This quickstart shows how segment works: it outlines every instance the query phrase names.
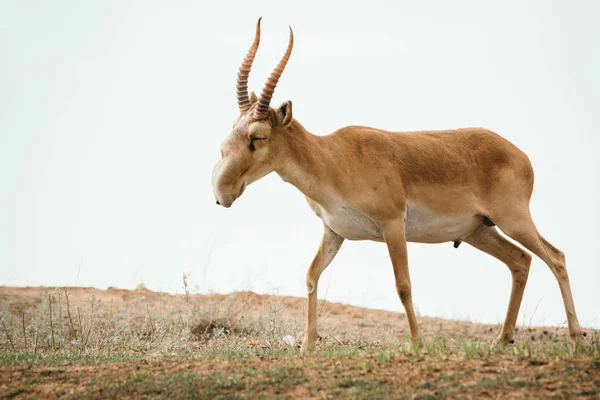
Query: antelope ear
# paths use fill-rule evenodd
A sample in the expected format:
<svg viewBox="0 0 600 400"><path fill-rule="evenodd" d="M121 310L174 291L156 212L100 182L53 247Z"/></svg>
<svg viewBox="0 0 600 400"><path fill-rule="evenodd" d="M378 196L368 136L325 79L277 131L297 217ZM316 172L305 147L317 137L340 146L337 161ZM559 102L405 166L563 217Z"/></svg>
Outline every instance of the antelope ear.
<svg viewBox="0 0 600 400"><path fill-rule="evenodd" d="M293 119L292 108L292 101L284 101L276 111L276 119L279 126L288 127L291 123Z"/></svg>
<svg viewBox="0 0 600 400"><path fill-rule="evenodd" d="M253 90L250 94L249 99L251 105L258 101L258 100L257 96Z"/></svg>

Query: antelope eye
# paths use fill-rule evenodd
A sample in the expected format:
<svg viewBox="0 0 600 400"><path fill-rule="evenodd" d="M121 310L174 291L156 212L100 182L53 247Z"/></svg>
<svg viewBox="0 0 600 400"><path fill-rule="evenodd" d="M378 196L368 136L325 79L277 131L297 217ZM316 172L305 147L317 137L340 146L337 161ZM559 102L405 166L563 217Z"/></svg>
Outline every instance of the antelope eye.
<svg viewBox="0 0 600 400"><path fill-rule="evenodd" d="M253 152L254 151L256 150L255 142L258 141L265 140L265 138L262 138L254 137L250 139L250 142L248 146L249 150Z"/></svg>

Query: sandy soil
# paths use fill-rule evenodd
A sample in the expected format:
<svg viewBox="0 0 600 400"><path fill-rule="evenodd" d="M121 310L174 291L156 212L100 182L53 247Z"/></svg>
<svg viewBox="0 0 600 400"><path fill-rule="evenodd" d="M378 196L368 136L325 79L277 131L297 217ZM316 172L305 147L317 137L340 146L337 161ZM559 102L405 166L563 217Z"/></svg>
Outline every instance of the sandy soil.
<svg viewBox="0 0 600 400"><path fill-rule="evenodd" d="M408 332L408 324L404 314L325 301L319 301L319 327L324 334L332 332L357 338L363 337L371 340L388 334L401 335ZM273 307L281 308L278 317L287 322L293 321L301 332L289 332L297 335L301 338L304 321L305 299L294 297L263 295L252 292L236 292L229 294L190 294L191 301L195 304L211 303L216 305L220 312L235 316L243 312L251 316L259 316L270 312ZM155 307L165 302L182 305L185 300L183 295L170 295L145 289L127 290L112 288L102 290L86 287L68 288L72 309L89 307L89 300L92 296L100 302L100 309L106 312L115 312L133 307L142 303ZM419 326L424 336L440 336L448 339L458 337L491 342L500 330L501 326L497 324L482 324L464 321L457 321L431 317L418 317ZM16 316L20 316L22 312L38 307L44 299L44 293L53 293L64 288L32 287L25 288L9 287L0 287L0 309L7 309ZM517 330L515 340L523 342L540 340L557 342L567 340L568 332L567 327L527 327L519 326ZM595 332L589 328L588 333Z"/></svg>
<svg viewBox="0 0 600 400"><path fill-rule="evenodd" d="M321 301L319 305L320 351L309 355L300 355L295 348L302 338L305 299L263 295L250 292L241 292L224 295L171 295L140 289L134 291L117 289L67 288L70 310L88 310L95 303L94 318L145 326L148 321L165 321L173 314L166 311L190 307L200 322L189 334L210 333L212 321L207 324L206 315L222 321L261 320L266 328L270 322L277 325L276 335L289 334L296 342L288 350L280 341L278 349L269 349L269 337L258 335L243 340L254 349L249 355L198 357L143 356L121 362L82 363L60 356L61 350L44 349L45 354L58 354L56 363L12 362L11 357L4 357L0 372L0 398L231 398L235 397L292 398L600 398L600 359L598 352L574 353L567 356L541 352L535 357L510 351L476 356L454 351L433 353L397 351L399 339L409 331L404 314ZM27 327L43 323L49 293L61 298L65 288L26 288L0 287L0 308L4 319L18 321L24 317ZM419 317L418 321L425 336L446 343L458 341L491 342L501 326L425 317ZM516 342L537 346L567 343L567 329L554 327L519 327ZM54 310L54 330L69 330L65 299L58 303L54 300ZM17 347L18 326L12 330L12 342L2 339L0 349L10 356L11 347ZM598 331L588 330L588 337L597 344ZM64 333L73 343L77 337ZM231 325L227 328L232 332L237 328ZM262 354L255 347L266 349Z"/></svg>

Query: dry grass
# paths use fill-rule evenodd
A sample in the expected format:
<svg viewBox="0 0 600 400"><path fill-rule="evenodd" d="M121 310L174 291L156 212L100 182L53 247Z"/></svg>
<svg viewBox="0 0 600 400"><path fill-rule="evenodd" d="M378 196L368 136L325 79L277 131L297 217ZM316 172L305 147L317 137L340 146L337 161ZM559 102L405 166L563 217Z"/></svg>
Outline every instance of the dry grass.
<svg viewBox="0 0 600 400"><path fill-rule="evenodd" d="M379 398L396 397L495 397L514 394L538 396L600 396L600 348L597 331L588 330L589 348L575 349L567 343L565 329L520 327L515 345L490 349L489 343L500 326L420 317L419 322L426 334L423 348L414 348L407 339L408 328L403 314L320 302L320 337L317 351L310 355L300 355L297 348L302 339L304 316L304 299L259 295L249 292L220 295L190 294L185 276L182 295L171 295L152 292L140 287L134 291L111 289L104 291L88 288L0 288L0 397L42 396L58 393L67 397L234 397L274 396Z"/></svg>
<svg viewBox="0 0 600 400"><path fill-rule="evenodd" d="M275 300L262 302L260 313L249 309L256 306L257 295L249 292L236 294L227 298L216 295L197 296L188 294L177 296L151 292L144 289L133 291L110 289L104 293L88 288L58 288L53 290L32 288L15 290L26 292L24 296L5 294L0 315L3 332L0 349L18 350L35 354L56 353L158 355L174 353L190 353L201 354L225 347L235 351L254 345L276 349L286 345L280 339L288 332L298 332L298 320L283 320L280 314L284 307Z"/></svg>

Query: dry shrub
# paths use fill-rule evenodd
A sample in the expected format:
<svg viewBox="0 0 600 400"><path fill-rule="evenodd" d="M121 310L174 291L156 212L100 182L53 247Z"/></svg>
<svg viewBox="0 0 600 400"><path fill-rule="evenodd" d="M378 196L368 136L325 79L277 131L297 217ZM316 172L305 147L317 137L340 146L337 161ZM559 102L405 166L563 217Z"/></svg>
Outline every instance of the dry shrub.
<svg viewBox="0 0 600 400"><path fill-rule="evenodd" d="M195 295L186 290L183 295L170 295L152 292L140 286L135 292L110 288L105 291L87 288L60 288L50 291L37 292L16 288L28 293L0 298L0 349L14 349L38 352L53 351L95 353L103 352L166 353L214 351L224 346L232 349L253 346L272 348L286 346L281 339L285 335L301 336L301 318L291 311L283 318L284 306L268 296L263 297L250 292L228 295Z"/></svg>

